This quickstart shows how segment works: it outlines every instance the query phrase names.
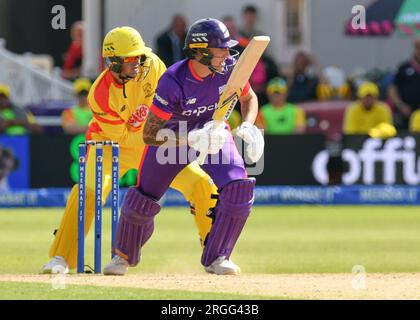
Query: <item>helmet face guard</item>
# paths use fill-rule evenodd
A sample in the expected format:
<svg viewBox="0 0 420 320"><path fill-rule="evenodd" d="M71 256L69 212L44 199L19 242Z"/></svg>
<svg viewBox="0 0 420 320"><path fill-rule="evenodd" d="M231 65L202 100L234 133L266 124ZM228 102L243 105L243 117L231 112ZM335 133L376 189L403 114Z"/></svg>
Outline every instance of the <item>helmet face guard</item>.
<svg viewBox="0 0 420 320"><path fill-rule="evenodd" d="M122 73L123 66L125 58L123 57L114 56L112 57L106 57L105 60L107 67L112 71L116 73L120 76L121 79L128 80L135 78ZM151 65L152 59L147 56L143 54L144 55L140 55L140 63L139 69L140 69L139 73L136 77L138 82L144 80L151 69Z"/></svg>
<svg viewBox="0 0 420 320"><path fill-rule="evenodd" d="M196 59L196 54L200 54L203 56L197 61L206 66L213 72L221 74L225 74L229 72L235 66L237 59L239 55L239 51L233 49L229 49L230 54L225 60L222 64L222 71L216 68L211 64L211 60L215 57L211 53L209 49L190 49L185 51L186 56L191 59Z"/></svg>
<svg viewBox="0 0 420 320"><path fill-rule="evenodd" d="M203 56L197 61L209 68L213 72L224 74L230 70L235 64L237 55L238 57L239 51L231 49L239 43L235 40L231 39L226 26L220 21L216 19L207 18L196 21L189 29L185 41L184 52L187 57L191 59L196 59L196 55L199 53ZM229 57L225 60L232 60L227 62L225 61L221 71L210 64L214 56L210 52L209 48L227 48L231 53Z"/></svg>

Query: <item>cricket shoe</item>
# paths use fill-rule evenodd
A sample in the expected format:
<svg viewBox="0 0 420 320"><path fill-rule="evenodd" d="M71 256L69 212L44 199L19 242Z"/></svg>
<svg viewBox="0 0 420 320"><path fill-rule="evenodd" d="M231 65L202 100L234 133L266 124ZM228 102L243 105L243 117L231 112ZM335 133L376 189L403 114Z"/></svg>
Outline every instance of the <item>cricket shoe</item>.
<svg viewBox="0 0 420 320"><path fill-rule="evenodd" d="M205 266L205 271L209 273L211 273L219 275L236 275L240 274L240 267L238 266L230 260L228 258L227 260L225 256L220 256L210 265L206 267Z"/></svg>
<svg viewBox="0 0 420 320"><path fill-rule="evenodd" d="M127 273L129 265L127 261L118 255L115 255L112 259L110 263L105 267L103 271L104 275L124 275Z"/></svg>
<svg viewBox="0 0 420 320"><path fill-rule="evenodd" d="M69 268L67 263L65 259L61 256L54 256L48 263L44 265L40 272L42 274L68 274L69 272Z"/></svg>

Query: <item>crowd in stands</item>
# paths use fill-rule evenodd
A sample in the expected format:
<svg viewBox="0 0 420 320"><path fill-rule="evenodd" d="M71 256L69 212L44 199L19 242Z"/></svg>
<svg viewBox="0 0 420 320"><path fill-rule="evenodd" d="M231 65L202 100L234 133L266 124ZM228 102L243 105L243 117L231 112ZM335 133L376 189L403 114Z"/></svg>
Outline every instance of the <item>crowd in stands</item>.
<svg viewBox="0 0 420 320"><path fill-rule="evenodd" d="M343 121L342 134L368 134L380 136L385 132L385 136L393 135L398 130L407 130L420 133L420 39L415 39L413 54L407 53L408 59L394 70L383 71L376 69L369 71L356 69L348 75L338 66L327 66L320 70L310 52L300 51L296 53L291 66L283 70L276 62L275 58L266 53L258 63L250 79L250 83L259 98L260 110L256 124L268 134L302 134L307 131L308 123L304 105L308 102L322 102L347 101L348 105L343 113ZM70 134L83 133L92 117L86 99L91 83L89 79L81 78L83 22L75 22L71 29L72 41L65 56L62 77L74 81L74 90L76 105L64 111L62 115L63 132ZM12 134L41 133L43 128L35 124L33 116L13 106L9 98L10 94L7 84L0 84L0 133ZM157 55L169 66L183 58L183 46L188 24L184 16L176 14L167 29L156 37L155 46ZM237 26L233 16L226 16L221 19L227 27L232 38L240 42L237 51L242 52L253 36L264 35L263 31L257 30L258 12L256 7L250 5L243 8L241 28ZM230 119L232 129L240 124L240 111L235 109Z"/></svg>

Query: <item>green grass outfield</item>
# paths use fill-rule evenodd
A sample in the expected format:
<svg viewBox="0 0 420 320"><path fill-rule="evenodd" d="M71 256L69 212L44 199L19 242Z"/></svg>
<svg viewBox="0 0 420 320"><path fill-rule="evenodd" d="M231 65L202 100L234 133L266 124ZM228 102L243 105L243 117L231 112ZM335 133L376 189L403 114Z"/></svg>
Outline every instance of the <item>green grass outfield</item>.
<svg viewBox="0 0 420 320"><path fill-rule="evenodd" d="M363 265L367 272L420 272L420 208L392 206L387 207L311 206L255 207L240 238L232 257L235 262L240 265L243 273L263 273L267 274L288 273L350 273L354 265ZM59 226L62 209L1 209L0 214L0 274L36 274L48 259L47 255L53 236L53 230ZM186 208L164 208L156 219L155 233L142 252L142 262L136 269L130 269L130 273L204 273L200 263L200 246L193 218ZM23 291L27 293L24 298L49 298L48 293L39 293L44 284L34 284L10 282L0 282L0 299L9 298L20 298ZM101 299L105 297L106 288L72 286L66 297L71 299L88 297ZM129 288L121 291L119 297L126 298L134 297L143 298L147 296L152 299L169 298L169 293L164 291ZM110 210L104 210L104 220L103 265L110 261ZM194 298L215 299L236 299L256 297L221 294L194 293ZM91 232L86 242L86 263L93 265L93 237ZM192 293L186 292L175 292L178 299L192 299Z"/></svg>

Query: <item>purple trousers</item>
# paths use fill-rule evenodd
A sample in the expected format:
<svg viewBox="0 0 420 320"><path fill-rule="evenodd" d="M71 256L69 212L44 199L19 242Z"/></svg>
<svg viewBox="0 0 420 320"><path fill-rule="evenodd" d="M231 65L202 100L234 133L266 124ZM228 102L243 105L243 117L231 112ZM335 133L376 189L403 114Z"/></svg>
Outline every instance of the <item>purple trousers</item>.
<svg viewBox="0 0 420 320"><path fill-rule="evenodd" d="M169 148L164 153L161 147L157 147L147 146L145 150L139 169L137 188L144 194L151 197L156 200L160 200L178 173L187 166L190 161L195 158L187 155L195 152L188 147ZM221 189L226 185L233 181L247 178L244 162L236 147L230 132L224 145L218 154L208 155L207 160L201 167L213 180L217 187ZM169 163L163 163L169 159Z"/></svg>

